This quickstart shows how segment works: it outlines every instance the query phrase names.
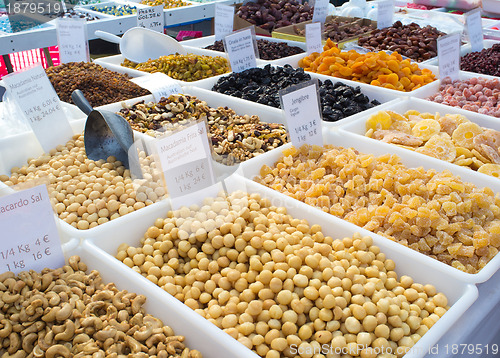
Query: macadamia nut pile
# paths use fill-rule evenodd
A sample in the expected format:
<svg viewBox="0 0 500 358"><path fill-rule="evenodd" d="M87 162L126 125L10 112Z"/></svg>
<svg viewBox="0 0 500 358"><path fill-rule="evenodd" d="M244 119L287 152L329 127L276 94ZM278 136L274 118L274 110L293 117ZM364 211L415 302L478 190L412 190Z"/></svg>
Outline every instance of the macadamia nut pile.
<svg viewBox="0 0 500 358"><path fill-rule="evenodd" d="M104 284L98 272L93 271L86 275L87 266L77 256L72 256L64 267L55 270L45 269L40 273L33 271L25 271L16 276L11 271L0 274L0 354L4 357L23 358L27 357L66 358L100 357L171 358L183 357L190 358L202 358L201 352L195 350L191 350L184 345L184 336L175 336L173 330L168 326L163 325L162 321L146 313L142 307L146 300L145 296L118 290L113 283Z"/></svg>
<svg viewBox="0 0 500 358"><path fill-rule="evenodd" d="M466 182L446 171L425 170L421 167L409 168L401 164L399 156L387 154L377 157L371 154L360 153L353 149L327 145L323 147L312 147L304 146L299 149L293 147L283 150L283 156L271 167L264 165L255 181L371 231L377 233L465 272L477 273L497 254L500 247L500 197L488 188L478 188L474 185Z"/></svg>
<svg viewBox="0 0 500 358"><path fill-rule="evenodd" d="M113 157L96 161L88 159L85 152L83 135L75 135L72 140L35 159L29 159L28 164L20 168L11 168L12 176L1 175L0 180L9 186L37 179L47 178L50 183L48 187L52 202L60 219L81 230L92 228L149 205L163 198L166 192L163 186L159 173L155 174L155 164L152 159L143 155L139 157L142 168L149 168L151 173L146 173L143 181L133 181L129 170Z"/></svg>
<svg viewBox="0 0 500 358"><path fill-rule="evenodd" d="M445 295L437 292L434 286L415 283L410 277L396 275L394 262L386 258L370 237L356 235L339 240L324 235L319 225L309 225L306 221L289 216L285 208L272 206L269 200L241 192L236 192L228 196L206 199L202 208L194 206L169 212L166 219L159 218L146 232L139 247L120 244L117 253L118 259L159 286L262 357L312 357L311 351L326 343L335 348L352 350L352 356L375 357L377 351L393 352L399 358L422 337L449 308Z"/></svg>

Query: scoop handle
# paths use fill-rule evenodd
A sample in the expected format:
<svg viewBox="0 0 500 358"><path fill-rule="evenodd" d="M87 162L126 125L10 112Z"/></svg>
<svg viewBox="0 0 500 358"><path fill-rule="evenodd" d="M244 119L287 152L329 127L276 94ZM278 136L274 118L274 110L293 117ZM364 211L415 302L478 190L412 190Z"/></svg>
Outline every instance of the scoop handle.
<svg viewBox="0 0 500 358"><path fill-rule="evenodd" d="M120 44L121 38L111 33L99 30L96 30L94 34L99 38L100 38L106 41L118 44Z"/></svg>
<svg viewBox="0 0 500 358"><path fill-rule="evenodd" d="M84 95L82 91L77 89L72 92L71 97L73 101L77 106L80 110L81 110L87 115L88 115L93 111L93 107L91 105L87 100Z"/></svg>

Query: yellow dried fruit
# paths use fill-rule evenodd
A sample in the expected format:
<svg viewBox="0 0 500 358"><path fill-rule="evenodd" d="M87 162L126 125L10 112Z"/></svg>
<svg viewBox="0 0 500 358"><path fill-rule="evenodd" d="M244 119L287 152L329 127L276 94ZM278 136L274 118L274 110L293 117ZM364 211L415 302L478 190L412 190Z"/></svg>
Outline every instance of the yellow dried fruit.
<svg viewBox="0 0 500 358"><path fill-rule="evenodd" d="M420 138L425 141L429 140L433 136L437 134L441 131L441 126L436 120L428 118L421 121L415 124L412 129L412 134L415 136Z"/></svg>
<svg viewBox="0 0 500 358"><path fill-rule="evenodd" d="M483 164L477 171L479 172L488 175L498 178L500 178L500 165L496 164Z"/></svg>
<svg viewBox="0 0 500 358"><path fill-rule="evenodd" d="M461 124L453 131L452 138L457 144L468 149L473 149L474 145L473 140L475 136L483 133L482 128L478 125L472 122L467 122Z"/></svg>
<svg viewBox="0 0 500 358"><path fill-rule="evenodd" d="M379 129L385 129L383 130L389 129L392 123L392 120L390 114L385 111L379 111L379 112L373 115L367 120L366 124L366 128L367 130L372 129L374 130Z"/></svg>
<svg viewBox="0 0 500 358"><path fill-rule="evenodd" d="M455 147L452 141L448 138L444 136L434 135L425 143L424 148L430 153L432 153L432 156L439 159L444 160L448 162L452 162L456 157L456 152Z"/></svg>

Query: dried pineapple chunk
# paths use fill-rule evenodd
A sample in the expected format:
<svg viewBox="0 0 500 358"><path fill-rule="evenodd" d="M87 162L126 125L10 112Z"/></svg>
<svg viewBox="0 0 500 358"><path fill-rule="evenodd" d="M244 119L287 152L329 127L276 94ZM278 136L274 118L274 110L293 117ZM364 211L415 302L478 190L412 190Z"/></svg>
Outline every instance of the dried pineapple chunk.
<svg viewBox="0 0 500 358"><path fill-rule="evenodd" d="M475 136L483 133L483 129L475 123L471 122L467 122L459 125L453 132L452 137L455 143L460 146L464 147L468 149L473 149L474 145L473 140Z"/></svg>
<svg viewBox="0 0 500 358"><path fill-rule="evenodd" d="M434 135L426 142L423 148L426 149L426 152L431 153L433 157L449 162L453 162L456 157L456 150L454 145L451 139L438 135Z"/></svg>
<svg viewBox="0 0 500 358"><path fill-rule="evenodd" d="M385 111L379 111L379 112L373 115L367 120L366 124L366 128L367 130L372 129L374 130L379 129L389 129L392 123L392 120L390 114L389 114Z"/></svg>

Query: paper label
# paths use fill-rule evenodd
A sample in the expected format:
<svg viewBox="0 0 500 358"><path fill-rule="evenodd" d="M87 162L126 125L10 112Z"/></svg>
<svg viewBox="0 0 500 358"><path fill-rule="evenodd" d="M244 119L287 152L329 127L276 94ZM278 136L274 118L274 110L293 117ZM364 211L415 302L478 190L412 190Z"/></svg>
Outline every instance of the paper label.
<svg viewBox="0 0 500 358"><path fill-rule="evenodd" d="M89 62L89 52L87 36L87 25L85 20L79 19L57 19L57 38L61 64L62 63L75 62Z"/></svg>
<svg viewBox="0 0 500 358"><path fill-rule="evenodd" d="M312 22L317 22L324 23L328 14L328 9L329 1L327 0L317 0L314 2L313 17Z"/></svg>
<svg viewBox="0 0 500 358"><path fill-rule="evenodd" d="M394 8L394 0L386 0L377 2L377 29L381 29L392 26L393 22Z"/></svg>
<svg viewBox="0 0 500 358"><path fill-rule="evenodd" d="M170 95L175 94L183 93L181 85L175 80L169 77L163 73L156 72L149 75L139 77L131 79L131 81L144 88L150 91L153 95L156 101L159 102L162 97L168 98Z"/></svg>
<svg viewBox="0 0 500 358"><path fill-rule="evenodd" d="M65 261L61 246L54 215L47 190L46 185L41 185L17 192L0 198L0 272L11 271L15 273L30 270L40 271L45 268L55 269L63 266Z"/></svg>
<svg viewBox="0 0 500 358"><path fill-rule="evenodd" d="M8 75L3 78L7 88L8 95L14 100L32 128L44 151L48 152L58 144L62 144L71 138L73 132L65 115L62 109L60 100L50 82L42 66L37 66L30 69Z"/></svg>
<svg viewBox="0 0 500 358"><path fill-rule="evenodd" d="M465 14L466 23L466 27L469 40L473 52L477 52L483 50L484 46L483 41L483 35L481 13L481 8L477 8L471 11L470 11Z"/></svg>
<svg viewBox="0 0 500 358"><path fill-rule="evenodd" d="M256 67L256 47L254 46L255 40L255 35L249 28L226 36L224 39L224 46L229 57L231 68L233 72L241 72L247 69Z"/></svg>
<svg viewBox="0 0 500 358"><path fill-rule="evenodd" d="M312 22L314 23L306 24L305 27L306 32L305 35L306 39L307 53L310 54L314 52L318 52L319 53L323 52L322 35L322 27L320 22Z"/></svg>
<svg viewBox="0 0 500 358"><path fill-rule="evenodd" d="M234 24L234 15L235 7L216 3L215 6L215 12L214 27L215 39L216 41L221 40L228 34L232 33Z"/></svg>
<svg viewBox="0 0 500 358"><path fill-rule="evenodd" d="M156 141L156 150L158 154L169 194L170 198L177 198L198 191L214 184L215 182L211 161L210 148L207 135L205 122L199 122L165 137L161 138Z"/></svg>
<svg viewBox="0 0 500 358"><path fill-rule="evenodd" d="M162 33L164 32L164 5L158 5L156 6L149 6L145 8L137 8L137 26Z"/></svg>
<svg viewBox="0 0 500 358"><path fill-rule="evenodd" d="M437 39L437 43L439 66L439 75L441 79L449 77L453 80L457 80L459 76L460 66L460 34L455 33L444 36L442 36Z"/></svg>
<svg viewBox="0 0 500 358"><path fill-rule="evenodd" d="M285 117L287 122L290 139L293 145L299 147L305 144L323 146L322 129L321 131L322 119L320 109L320 103L318 97L318 86L316 81L308 81L307 83L296 86L292 86L280 92L281 103L281 107L284 111Z"/></svg>

